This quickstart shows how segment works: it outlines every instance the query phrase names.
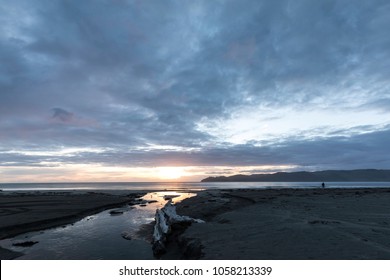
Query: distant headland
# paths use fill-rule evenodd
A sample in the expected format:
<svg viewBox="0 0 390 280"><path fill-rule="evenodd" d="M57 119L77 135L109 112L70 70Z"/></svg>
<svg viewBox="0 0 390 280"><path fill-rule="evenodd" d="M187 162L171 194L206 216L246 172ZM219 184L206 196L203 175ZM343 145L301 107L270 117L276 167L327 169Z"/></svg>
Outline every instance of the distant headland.
<svg viewBox="0 0 390 280"><path fill-rule="evenodd" d="M200 182L390 182L390 170L366 169L360 169L358 170L330 170L310 172L305 171L293 172L279 172L268 174L261 174L243 175L241 174L230 176L207 177Z"/></svg>

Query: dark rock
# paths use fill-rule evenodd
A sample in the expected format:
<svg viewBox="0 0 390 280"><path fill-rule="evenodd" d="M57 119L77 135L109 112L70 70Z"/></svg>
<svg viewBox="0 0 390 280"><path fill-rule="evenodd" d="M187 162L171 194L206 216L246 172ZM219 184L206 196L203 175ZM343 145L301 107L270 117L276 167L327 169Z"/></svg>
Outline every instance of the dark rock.
<svg viewBox="0 0 390 280"><path fill-rule="evenodd" d="M40 242L36 241L23 241L25 242L20 242L12 243L13 246L24 247L30 247Z"/></svg>
<svg viewBox="0 0 390 280"><path fill-rule="evenodd" d="M111 216L112 214L113 216L116 215L122 215L123 213L123 211L121 210L112 210L109 212Z"/></svg>
<svg viewBox="0 0 390 280"><path fill-rule="evenodd" d="M147 201L147 203L152 204L152 203L156 203L159 201L155 200L151 200Z"/></svg>
<svg viewBox="0 0 390 280"><path fill-rule="evenodd" d="M166 247L160 242L154 242L152 246L153 253L156 258L160 258L162 255L166 253Z"/></svg>
<svg viewBox="0 0 390 280"><path fill-rule="evenodd" d="M132 236L131 233L130 233L126 231L125 231L121 233L121 235L124 239L128 240L132 240Z"/></svg>

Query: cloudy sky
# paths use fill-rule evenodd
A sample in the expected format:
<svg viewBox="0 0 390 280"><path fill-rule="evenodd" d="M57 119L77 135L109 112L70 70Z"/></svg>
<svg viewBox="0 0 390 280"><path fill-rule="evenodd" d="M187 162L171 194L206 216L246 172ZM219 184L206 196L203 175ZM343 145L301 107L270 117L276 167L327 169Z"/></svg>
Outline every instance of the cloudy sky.
<svg viewBox="0 0 390 280"><path fill-rule="evenodd" d="M209 176L283 171L373 168L390 168L390 3L385 0L331 0L317 1L307 0L253 1L219 0L209 1L180 0L152 1L130 0L63 1L0 0L0 182L123 181L197 180Z"/></svg>

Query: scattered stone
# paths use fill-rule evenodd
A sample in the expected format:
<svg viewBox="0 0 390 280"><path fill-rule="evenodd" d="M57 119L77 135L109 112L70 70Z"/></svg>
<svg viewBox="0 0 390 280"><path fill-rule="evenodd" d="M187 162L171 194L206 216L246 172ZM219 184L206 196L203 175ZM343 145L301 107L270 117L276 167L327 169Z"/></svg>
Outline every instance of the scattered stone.
<svg viewBox="0 0 390 280"><path fill-rule="evenodd" d="M122 215L124 212L121 210L112 210L108 213L111 213L109 214L113 216L118 215Z"/></svg>
<svg viewBox="0 0 390 280"><path fill-rule="evenodd" d="M122 237L127 240L132 240L132 236L130 232L125 231L124 230L121 234Z"/></svg>
<svg viewBox="0 0 390 280"><path fill-rule="evenodd" d="M147 201L149 204L155 203L159 202L156 200L151 200Z"/></svg>
<svg viewBox="0 0 390 280"><path fill-rule="evenodd" d="M171 199L181 196L179 195L165 195L163 196L164 200L168 200L166 201L171 200L173 200Z"/></svg>
<svg viewBox="0 0 390 280"><path fill-rule="evenodd" d="M23 241L25 242L20 242L12 243L13 246L24 247L30 247L40 242L36 241Z"/></svg>

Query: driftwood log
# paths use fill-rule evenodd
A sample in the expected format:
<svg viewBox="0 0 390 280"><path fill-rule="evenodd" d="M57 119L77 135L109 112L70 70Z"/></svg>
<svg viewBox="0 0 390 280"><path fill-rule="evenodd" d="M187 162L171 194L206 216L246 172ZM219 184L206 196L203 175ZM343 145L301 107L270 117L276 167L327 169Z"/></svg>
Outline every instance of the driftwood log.
<svg viewBox="0 0 390 280"><path fill-rule="evenodd" d="M176 225L188 225L194 222L197 223L204 223L204 221L199 219L194 219L190 217L178 215L176 212L176 206L174 206L171 199L170 199L163 208L156 210L155 219L155 223L153 237L153 252L155 256L160 256L166 252L166 241L172 230L172 227Z"/></svg>

